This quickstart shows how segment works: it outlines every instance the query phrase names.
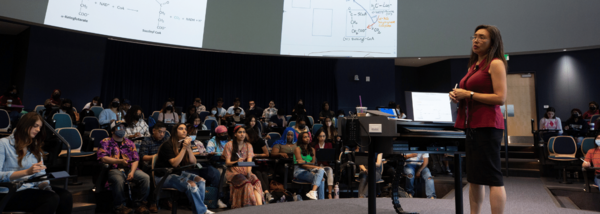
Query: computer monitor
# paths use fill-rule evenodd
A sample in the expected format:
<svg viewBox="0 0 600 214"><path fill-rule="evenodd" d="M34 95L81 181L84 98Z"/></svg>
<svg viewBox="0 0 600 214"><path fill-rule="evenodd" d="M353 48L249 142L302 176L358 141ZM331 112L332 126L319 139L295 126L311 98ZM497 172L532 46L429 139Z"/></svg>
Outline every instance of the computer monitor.
<svg viewBox="0 0 600 214"><path fill-rule="evenodd" d="M407 117L413 119L413 121L434 122L451 123L455 122L457 109L457 104L452 103L447 92L419 92L405 91L407 112Z"/></svg>
<svg viewBox="0 0 600 214"><path fill-rule="evenodd" d="M379 107L379 111L393 115L395 116L391 117L388 118L398 119L396 111L394 108L385 108Z"/></svg>

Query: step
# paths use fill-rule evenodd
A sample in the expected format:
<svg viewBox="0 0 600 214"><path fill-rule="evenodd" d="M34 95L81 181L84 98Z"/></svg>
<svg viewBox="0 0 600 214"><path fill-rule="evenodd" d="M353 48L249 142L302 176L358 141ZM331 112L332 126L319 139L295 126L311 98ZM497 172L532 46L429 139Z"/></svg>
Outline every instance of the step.
<svg viewBox="0 0 600 214"><path fill-rule="evenodd" d="M541 177L541 173L539 169L523 169L509 167L509 176L518 177L534 177L536 178ZM502 170L503 175L506 176L506 168L503 167Z"/></svg>
<svg viewBox="0 0 600 214"><path fill-rule="evenodd" d="M523 152L535 152L535 147L531 146L526 146L528 147L522 146L509 146L508 149L508 151ZM501 151L505 151L505 147L503 146L501 146Z"/></svg>
<svg viewBox="0 0 600 214"><path fill-rule="evenodd" d="M510 168L529 169L537 169L539 170L541 166L541 163L536 159L525 159L509 158L509 166ZM505 158L501 159L501 163L502 167L505 167L506 165Z"/></svg>
<svg viewBox="0 0 600 214"><path fill-rule="evenodd" d="M509 159L512 158L529 159L537 158L536 157L534 152L522 151L509 151ZM505 157L505 151L501 151L501 158L504 159Z"/></svg>
<svg viewBox="0 0 600 214"><path fill-rule="evenodd" d="M73 205L72 214L94 214L96 209L96 204L90 203L73 203Z"/></svg>

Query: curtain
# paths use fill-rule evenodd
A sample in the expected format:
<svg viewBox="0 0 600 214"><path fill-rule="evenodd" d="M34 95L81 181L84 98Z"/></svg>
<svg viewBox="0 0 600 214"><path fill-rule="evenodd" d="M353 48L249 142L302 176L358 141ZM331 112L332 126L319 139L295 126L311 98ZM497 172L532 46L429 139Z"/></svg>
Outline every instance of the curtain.
<svg viewBox="0 0 600 214"><path fill-rule="evenodd" d="M161 108L168 98L175 98L175 106L183 107L184 111L192 104L195 98L201 98L208 111L215 105L217 98L224 98L223 108L231 107L235 98L241 98L241 107L247 110L249 100L254 100L257 106L266 109L270 100L274 101L277 108L289 115L299 99L303 99L308 115L312 115L317 120L323 101L329 101L330 110L337 109L337 97L335 77L336 59L268 56L209 52L143 45L109 40L107 44L101 98L106 107L113 98L129 99L133 105L140 105L146 116Z"/></svg>

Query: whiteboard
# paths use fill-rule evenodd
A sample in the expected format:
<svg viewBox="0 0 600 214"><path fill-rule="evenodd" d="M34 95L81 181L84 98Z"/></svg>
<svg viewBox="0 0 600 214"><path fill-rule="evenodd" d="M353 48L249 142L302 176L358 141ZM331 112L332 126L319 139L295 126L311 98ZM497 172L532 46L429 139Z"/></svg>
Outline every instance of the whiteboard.
<svg viewBox="0 0 600 214"><path fill-rule="evenodd" d="M397 57L397 0L284 0L284 6L282 28L281 49L280 54L285 55L314 56L345 57Z"/></svg>
<svg viewBox="0 0 600 214"><path fill-rule="evenodd" d="M204 29L207 5L207 0L49 0L44 24L81 31L130 39L160 43L201 48L203 43Z"/></svg>

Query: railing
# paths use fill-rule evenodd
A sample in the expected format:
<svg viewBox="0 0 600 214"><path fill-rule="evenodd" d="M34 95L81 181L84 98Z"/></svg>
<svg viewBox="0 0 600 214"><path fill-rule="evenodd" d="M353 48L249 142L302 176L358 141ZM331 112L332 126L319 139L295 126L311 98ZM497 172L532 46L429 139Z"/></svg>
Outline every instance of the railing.
<svg viewBox="0 0 600 214"><path fill-rule="evenodd" d="M55 130L47 121L43 120L42 120L44 124L53 134L57 136L61 143L62 142L67 148L67 159L66 170L64 170L68 173L70 173L69 170L70 165L71 149L70 144L58 133ZM67 190L68 188L68 178L65 179L64 189Z"/></svg>

